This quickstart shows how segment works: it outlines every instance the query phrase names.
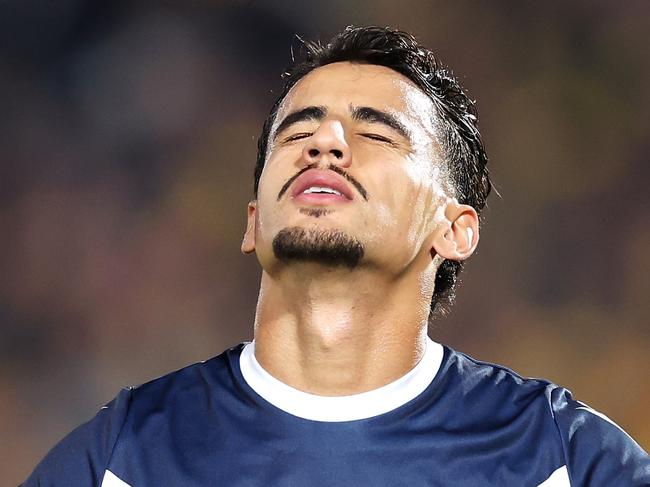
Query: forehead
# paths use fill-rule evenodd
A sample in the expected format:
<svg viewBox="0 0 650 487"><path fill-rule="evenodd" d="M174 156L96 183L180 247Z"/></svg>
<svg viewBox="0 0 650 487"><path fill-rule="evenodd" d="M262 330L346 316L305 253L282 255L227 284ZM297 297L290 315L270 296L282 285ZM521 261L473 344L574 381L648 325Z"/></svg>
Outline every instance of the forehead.
<svg viewBox="0 0 650 487"><path fill-rule="evenodd" d="M338 62L317 68L305 76L292 88L280 107L276 122L292 111L307 106L325 106L329 111L347 113L349 106L366 106L382 110L397 116L405 122L415 123L433 134L433 127L435 108L430 98L405 76L385 66L344 62Z"/></svg>

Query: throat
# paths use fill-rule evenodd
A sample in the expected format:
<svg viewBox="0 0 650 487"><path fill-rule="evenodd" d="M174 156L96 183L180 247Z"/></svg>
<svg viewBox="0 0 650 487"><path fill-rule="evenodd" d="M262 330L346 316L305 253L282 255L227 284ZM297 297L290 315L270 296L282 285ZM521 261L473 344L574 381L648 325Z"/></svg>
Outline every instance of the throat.
<svg viewBox="0 0 650 487"><path fill-rule="evenodd" d="M262 367L279 380L299 390L313 394L328 396L346 396L374 390L393 381L402 376L415 366L422 354L426 337L426 327L410 328L411 333L405 333L403 328L378 320L374 323L371 319L358 321L349 313L321 309L322 313L316 312L288 327L258 327L256 334L256 356Z"/></svg>
<svg viewBox="0 0 650 487"><path fill-rule="evenodd" d="M421 357L426 341L427 322L413 302L414 291L406 286L381 279L367 271L359 270L353 271L310 264L293 265L278 277L263 273L255 323L256 357L262 367L279 380L299 390L313 394L331 396L349 395L369 391L390 383L411 370Z"/></svg>

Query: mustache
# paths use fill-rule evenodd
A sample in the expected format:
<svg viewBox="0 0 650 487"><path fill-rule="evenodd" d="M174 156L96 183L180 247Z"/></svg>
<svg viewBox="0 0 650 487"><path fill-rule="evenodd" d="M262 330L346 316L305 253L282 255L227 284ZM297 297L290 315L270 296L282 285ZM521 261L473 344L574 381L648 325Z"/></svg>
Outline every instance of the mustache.
<svg viewBox="0 0 650 487"><path fill-rule="evenodd" d="M340 175L353 185L366 202L368 200L368 193L358 180L346 172L338 166L333 164L331 164L326 168ZM295 180L306 171L318 167L317 162L304 167L287 181L282 187L278 195L277 200L279 201L284 194Z"/></svg>

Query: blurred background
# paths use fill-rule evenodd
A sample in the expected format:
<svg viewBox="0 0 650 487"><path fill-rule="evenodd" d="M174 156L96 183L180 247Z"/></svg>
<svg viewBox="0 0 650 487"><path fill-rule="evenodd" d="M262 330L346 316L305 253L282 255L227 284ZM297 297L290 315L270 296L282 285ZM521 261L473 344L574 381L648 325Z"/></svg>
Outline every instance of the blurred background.
<svg viewBox="0 0 650 487"><path fill-rule="evenodd" d="M260 271L255 258L238 252L252 187L257 135L281 84L280 74L289 61L294 34L325 40L347 25L380 24L411 31L459 76L478 106L493 177L502 198L493 195L487 209L478 254L469 262L453 313L433 326L432 337L480 359L504 364L525 375L545 377L571 389L577 397L613 418L646 448L650 448L649 222L648 218L650 70L647 54L650 6L646 0L549 2L332 1L319 3L186 0L155 1L2 0L0 10L0 483L12 486L23 480L55 441L91 416L124 386L143 382L221 352L225 348L251 338Z"/></svg>

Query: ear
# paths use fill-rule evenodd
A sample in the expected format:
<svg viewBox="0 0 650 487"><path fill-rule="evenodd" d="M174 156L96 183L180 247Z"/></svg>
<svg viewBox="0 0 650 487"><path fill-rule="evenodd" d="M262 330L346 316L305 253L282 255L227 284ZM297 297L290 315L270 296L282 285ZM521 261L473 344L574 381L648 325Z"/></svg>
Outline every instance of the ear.
<svg viewBox="0 0 650 487"><path fill-rule="evenodd" d="M247 254L253 253L255 250L255 230L256 226L255 222L256 212L256 201L254 200L249 202L247 208L247 226L244 234L242 243L241 248L242 253Z"/></svg>
<svg viewBox="0 0 650 487"><path fill-rule="evenodd" d="M444 217L436 229L433 241L433 251L445 259L460 261L464 260L471 256L477 246L479 238L478 216L476 210L472 207L468 205L461 205L454 201L450 200L445 204L444 211Z"/></svg>

